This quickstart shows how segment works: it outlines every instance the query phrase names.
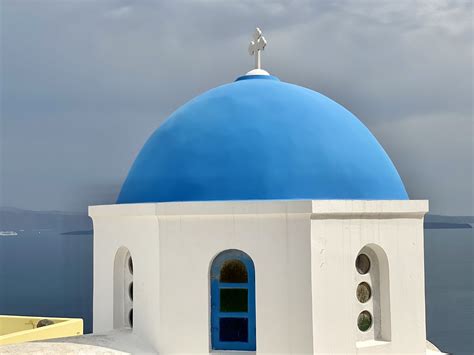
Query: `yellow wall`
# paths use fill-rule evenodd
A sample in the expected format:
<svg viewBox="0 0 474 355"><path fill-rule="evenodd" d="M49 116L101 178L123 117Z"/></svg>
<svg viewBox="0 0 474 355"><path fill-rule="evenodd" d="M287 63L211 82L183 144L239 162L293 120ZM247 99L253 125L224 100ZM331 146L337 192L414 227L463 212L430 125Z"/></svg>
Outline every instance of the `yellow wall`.
<svg viewBox="0 0 474 355"><path fill-rule="evenodd" d="M0 316L0 345L24 342L29 341L49 339L81 335L83 334L83 319L63 318L35 317L21 316ZM55 323L51 325L37 328L37 323L43 319L48 319Z"/></svg>

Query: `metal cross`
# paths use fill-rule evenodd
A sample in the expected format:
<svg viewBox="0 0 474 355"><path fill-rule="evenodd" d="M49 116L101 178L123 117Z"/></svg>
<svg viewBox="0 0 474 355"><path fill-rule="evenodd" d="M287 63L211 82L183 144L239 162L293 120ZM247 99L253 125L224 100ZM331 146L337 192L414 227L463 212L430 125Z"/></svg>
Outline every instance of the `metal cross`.
<svg viewBox="0 0 474 355"><path fill-rule="evenodd" d="M255 32L253 36L253 40L250 42L249 49L248 48L250 56L251 55L255 55L255 68L257 69L261 69L261 56L260 52L263 51L267 43L265 39L262 35L262 31L257 27Z"/></svg>

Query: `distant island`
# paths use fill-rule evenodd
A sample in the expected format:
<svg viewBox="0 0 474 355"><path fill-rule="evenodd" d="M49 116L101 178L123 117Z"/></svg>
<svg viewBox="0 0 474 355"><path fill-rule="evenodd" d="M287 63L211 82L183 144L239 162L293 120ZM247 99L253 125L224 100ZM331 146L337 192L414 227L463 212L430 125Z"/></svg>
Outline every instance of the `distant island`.
<svg viewBox="0 0 474 355"><path fill-rule="evenodd" d="M472 224L474 224L474 216L451 216L435 215L429 214L425 216L424 227L426 229L472 229Z"/></svg>

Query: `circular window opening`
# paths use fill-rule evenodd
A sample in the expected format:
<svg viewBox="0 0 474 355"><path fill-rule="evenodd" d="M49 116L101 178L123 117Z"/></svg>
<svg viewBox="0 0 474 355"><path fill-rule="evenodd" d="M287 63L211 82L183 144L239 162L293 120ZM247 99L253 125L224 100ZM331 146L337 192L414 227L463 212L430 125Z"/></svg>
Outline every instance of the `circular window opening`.
<svg viewBox="0 0 474 355"><path fill-rule="evenodd" d="M372 324L372 315L367 311L362 311L359 315L357 321L358 328L363 332L367 331L371 328Z"/></svg>
<svg viewBox="0 0 474 355"><path fill-rule="evenodd" d="M130 273L133 274L133 262L131 257L129 257L128 260L128 268Z"/></svg>
<svg viewBox="0 0 474 355"><path fill-rule="evenodd" d="M133 307L129 312L128 318L130 327L133 328Z"/></svg>
<svg viewBox="0 0 474 355"><path fill-rule="evenodd" d="M48 319L41 319L37 324L36 328L37 327L38 328L46 326L53 325L54 323L54 322Z"/></svg>
<svg viewBox="0 0 474 355"><path fill-rule="evenodd" d="M369 272L371 264L370 261L369 257L365 254L359 254L356 259L356 268L360 275L361 274L366 274Z"/></svg>
<svg viewBox="0 0 474 355"><path fill-rule="evenodd" d="M361 282L357 287L356 294L358 301L362 303L366 303L371 297L371 288L369 284L365 282Z"/></svg>
<svg viewBox="0 0 474 355"><path fill-rule="evenodd" d="M129 285L129 288L128 288L130 300L134 301L133 300L133 283L132 281Z"/></svg>

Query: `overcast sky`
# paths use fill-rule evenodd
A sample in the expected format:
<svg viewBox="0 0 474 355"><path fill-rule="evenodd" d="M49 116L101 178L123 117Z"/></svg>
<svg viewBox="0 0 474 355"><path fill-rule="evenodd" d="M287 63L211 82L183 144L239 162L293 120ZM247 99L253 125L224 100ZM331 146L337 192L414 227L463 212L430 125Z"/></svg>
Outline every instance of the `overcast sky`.
<svg viewBox="0 0 474 355"><path fill-rule="evenodd" d="M143 143L168 115L191 98L218 85L232 81L252 68L253 60L246 51L256 24L262 28L268 44L263 55L263 67L281 79L321 92L348 108L368 126L394 161L412 199L430 199L432 213L473 216L473 93L472 82L473 18L471 1L287 1L111 1L52 1L0 0L2 91L0 146L0 205L39 210L85 211L87 205L114 202L126 174Z"/></svg>

